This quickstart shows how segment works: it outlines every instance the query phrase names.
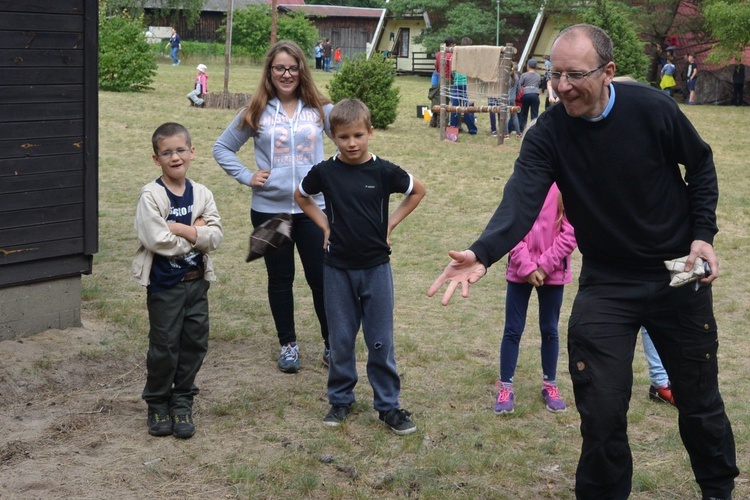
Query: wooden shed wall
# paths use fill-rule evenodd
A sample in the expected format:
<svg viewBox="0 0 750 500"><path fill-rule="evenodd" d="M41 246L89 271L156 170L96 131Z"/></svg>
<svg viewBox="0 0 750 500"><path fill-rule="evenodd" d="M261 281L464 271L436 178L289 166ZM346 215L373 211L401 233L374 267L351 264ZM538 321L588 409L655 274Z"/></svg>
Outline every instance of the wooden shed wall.
<svg viewBox="0 0 750 500"><path fill-rule="evenodd" d="M378 18L348 17L309 17L318 30L319 38L330 38L333 46L341 46L343 55L348 56L365 52L367 43L372 40L378 23ZM183 41L218 42L219 36L218 31L226 26L225 14L220 12L202 12L200 18L193 26L189 27L181 15L177 21L173 22L166 18L157 17L147 8L146 13L146 23L151 26L174 26Z"/></svg>
<svg viewBox="0 0 750 500"><path fill-rule="evenodd" d="M0 287L91 272L92 255L98 250L97 209L97 33L98 27L97 0L0 0L0 70L3 76L0 80L0 189Z"/></svg>
<svg viewBox="0 0 750 500"><path fill-rule="evenodd" d="M311 19L318 30L319 36L322 39L330 38L333 49L339 45L342 49L342 55L345 57L365 52L367 43L372 41L378 22L378 18L357 18L320 17Z"/></svg>

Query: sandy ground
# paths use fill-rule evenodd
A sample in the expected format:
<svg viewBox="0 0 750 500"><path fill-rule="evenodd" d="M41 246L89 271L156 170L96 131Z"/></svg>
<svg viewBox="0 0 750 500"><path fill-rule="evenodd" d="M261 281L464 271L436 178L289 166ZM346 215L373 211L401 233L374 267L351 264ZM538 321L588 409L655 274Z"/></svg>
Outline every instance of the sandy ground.
<svg viewBox="0 0 750 500"><path fill-rule="evenodd" d="M82 327L62 331L52 330L21 339L0 342L0 498L92 498L231 498L236 495L231 485L218 483L216 478L221 476L209 464L220 462L219 454L231 452L232 444L199 431L193 439L155 438L146 434L145 405L139 397L145 378L145 356L119 357L108 348L115 333L107 324L84 318ZM202 383L208 394L220 387L216 380L222 376L223 366L213 361L221 356L222 343L214 343L204 364ZM200 450L200 459L196 460L196 450Z"/></svg>

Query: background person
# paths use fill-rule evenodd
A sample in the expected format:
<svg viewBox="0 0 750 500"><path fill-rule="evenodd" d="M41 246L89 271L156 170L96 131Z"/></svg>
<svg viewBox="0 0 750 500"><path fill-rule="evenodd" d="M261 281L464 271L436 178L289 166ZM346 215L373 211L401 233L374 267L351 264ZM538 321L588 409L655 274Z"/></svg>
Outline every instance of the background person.
<svg viewBox="0 0 750 500"><path fill-rule="evenodd" d="M649 398L652 400L665 402L674 405L674 399L671 386L668 375L663 365L656 349L645 327L641 327L641 335L644 352L647 361L649 372L649 378L651 382L649 389Z"/></svg>
<svg viewBox="0 0 750 500"><path fill-rule="evenodd" d="M529 113L530 111L532 121L538 117L540 101L539 96L541 77L536 71L537 63L536 59L529 59L527 63L526 70L520 77L519 85L522 87L523 91L521 99L521 112L519 120L521 131L525 130L526 125L529 121Z"/></svg>
<svg viewBox="0 0 750 500"><path fill-rule="evenodd" d="M194 84L194 88L191 92L187 94L187 98L191 101L191 105L202 107L204 104L204 96L207 92L207 80L208 78L206 65L200 63L196 68L196 74Z"/></svg>
<svg viewBox="0 0 750 500"><path fill-rule="evenodd" d="M428 98L430 98L432 106L441 105L441 100L440 77L441 79L440 69L443 51L438 51L435 55L435 67L431 79L431 87L428 93ZM445 65L444 69L449 85L452 83L452 51L445 52ZM440 112L433 112L430 124L431 127L438 127ZM455 46L455 39L449 36L444 39L444 44L447 49Z"/></svg>
<svg viewBox="0 0 750 500"><path fill-rule="evenodd" d="M295 373L300 370L299 349L295 324L293 286L295 274L295 246L303 265L305 277L312 292L313 302L324 342L323 361L327 366L329 353L328 333L323 294L323 233L300 209L293 197L295 187L312 167L324 159L324 132L328 133L328 117L332 104L315 86L305 55L295 42L282 40L273 45L266 55L260 82L248 106L239 113L215 143L213 152L215 160L232 177L242 184L252 187L251 222L255 228L279 213L291 213L293 221L292 238L295 244L283 247L264 257L268 275L268 298L281 347L278 366L282 372ZM251 172L238 157L239 149L252 138L257 169ZM324 209L325 205L322 195L314 200Z"/></svg>
<svg viewBox="0 0 750 500"><path fill-rule="evenodd" d="M334 70L339 71L341 65L342 59L342 54L341 47L336 47L333 58L334 58Z"/></svg>
<svg viewBox="0 0 750 500"><path fill-rule="evenodd" d="M688 63L686 72L687 78L687 87L689 92L688 105L695 105L696 96L696 92L695 88L697 79L698 70L698 66L695 60L694 54L688 54L687 59Z"/></svg>
<svg viewBox="0 0 750 500"><path fill-rule="evenodd" d="M453 72L453 85L451 95L451 105L465 107L470 105L468 98L468 80L465 74ZM450 118L450 125L460 128L460 120L463 115L463 122L467 125L468 133L472 135L477 134L477 130L474 113L465 113L453 112ZM468 37L464 37L461 41L461 46L469 46L473 43L472 39Z"/></svg>
<svg viewBox="0 0 750 500"><path fill-rule="evenodd" d="M176 66L180 64L180 59L177 57L178 53L181 49L181 38L177 32L176 28L172 28L172 33L170 38L167 43L165 48L170 48L170 55L173 61L172 66Z"/></svg>
<svg viewBox="0 0 750 500"><path fill-rule="evenodd" d="M732 79L733 83L732 106L742 106L744 100L745 70L745 66L741 60L738 60L734 65Z"/></svg>
<svg viewBox="0 0 750 500"><path fill-rule="evenodd" d="M711 283L717 278L719 263L712 245L717 230L718 178L710 149L675 102L659 90L636 83L614 82L613 41L600 29L590 25L575 25L562 30L552 45L550 78L562 104L551 107L526 134L513 173L505 186L502 201L480 238L464 252L448 252L452 260L427 292L432 297L444 283L450 282L441 302L446 305L459 284L466 298L470 287L486 273L487 267L507 253L530 230L551 184L556 182L562 193L583 259L578 291L568 325L569 370L581 423L582 447L576 474L575 490L577 498L627 498L631 492L633 464L627 433L627 413L633 384L632 363L637 332L645 325L670 376L682 441L689 455L695 478L704 498L730 498L738 472L733 432L718 388L718 333L713 311ZM688 272L699 257L709 264L711 273L700 280L701 287L672 287L664 261L685 256ZM639 144L635 153L630 144Z"/></svg>
<svg viewBox="0 0 750 500"><path fill-rule="evenodd" d="M674 76L676 69L671 57L667 57L666 61L661 70L660 88L665 91L668 95L673 96L673 89L676 85L676 82Z"/></svg>
<svg viewBox="0 0 750 500"><path fill-rule="evenodd" d="M314 48L315 65L317 70L322 70L323 52L323 41L319 39Z"/></svg>
<svg viewBox="0 0 750 500"><path fill-rule="evenodd" d="M553 88L551 79L546 83L547 89L545 100L545 110L555 103L559 102L559 98Z"/></svg>
<svg viewBox="0 0 750 500"><path fill-rule="evenodd" d="M325 72L330 72L330 67L332 52L332 46L328 37L326 39L322 47L323 53L323 68Z"/></svg>

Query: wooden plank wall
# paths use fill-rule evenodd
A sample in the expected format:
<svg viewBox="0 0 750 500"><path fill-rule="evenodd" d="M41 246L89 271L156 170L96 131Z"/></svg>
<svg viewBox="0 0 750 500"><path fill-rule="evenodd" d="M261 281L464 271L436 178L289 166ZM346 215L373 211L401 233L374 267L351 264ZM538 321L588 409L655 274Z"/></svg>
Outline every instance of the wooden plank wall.
<svg viewBox="0 0 750 500"><path fill-rule="evenodd" d="M0 0L0 71L4 77L0 79L0 192L0 286L4 286L91 272L91 255L97 251L97 62L97 0Z"/></svg>

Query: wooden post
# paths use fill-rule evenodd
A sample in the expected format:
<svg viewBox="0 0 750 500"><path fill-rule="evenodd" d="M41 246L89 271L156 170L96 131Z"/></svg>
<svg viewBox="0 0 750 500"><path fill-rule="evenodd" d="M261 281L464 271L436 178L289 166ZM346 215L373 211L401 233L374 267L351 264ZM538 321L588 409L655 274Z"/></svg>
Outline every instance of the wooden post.
<svg viewBox="0 0 750 500"><path fill-rule="evenodd" d="M452 48L448 48L443 44L441 47L441 56L439 68L440 78L439 76L440 96L440 107L439 132L440 140L444 140L446 137L445 129L447 124L446 105L450 103L450 77L446 73L447 64L446 61L447 54L452 51ZM449 96L444 96L441 91L445 88L449 88Z"/></svg>
<svg viewBox="0 0 750 500"><path fill-rule="evenodd" d="M508 128L509 110L515 106L515 102L508 102L509 81L510 73L512 70L512 59L516 52L512 43L507 43L504 49L502 57L499 63L500 93L506 103L503 110L497 118L497 122L502 121L502 126L497 126L498 136L498 144L504 144L504 137L507 133Z"/></svg>
<svg viewBox="0 0 750 500"><path fill-rule="evenodd" d="M224 86L223 88L224 94L228 94L229 73L229 69L231 61L231 50L232 30L233 8L233 0L228 0L228 5L226 25L225 61L224 74Z"/></svg>
<svg viewBox="0 0 750 500"><path fill-rule="evenodd" d="M271 0L271 27L270 44L273 45L276 43L277 35L277 14L278 0Z"/></svg>

